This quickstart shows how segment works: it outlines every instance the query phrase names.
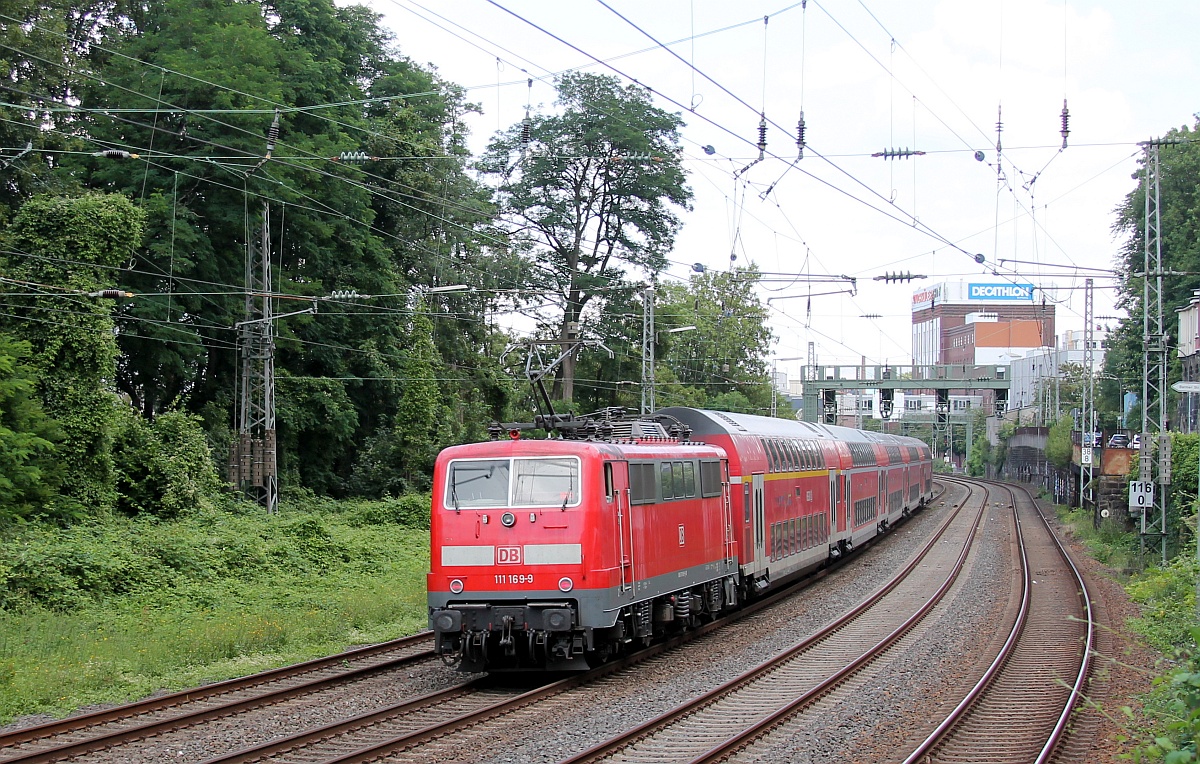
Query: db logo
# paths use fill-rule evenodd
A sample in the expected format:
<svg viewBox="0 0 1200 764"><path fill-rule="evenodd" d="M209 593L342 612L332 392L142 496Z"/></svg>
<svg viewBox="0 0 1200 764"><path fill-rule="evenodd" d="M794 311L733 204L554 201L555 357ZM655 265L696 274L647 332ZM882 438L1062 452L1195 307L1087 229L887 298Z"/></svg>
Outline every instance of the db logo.
<svg viewBox="0 0 1200 764"><path fill-rule="evenodd" d="M517 546L502 546L497 548L497 564L521 564L521 547Z"/></svg>

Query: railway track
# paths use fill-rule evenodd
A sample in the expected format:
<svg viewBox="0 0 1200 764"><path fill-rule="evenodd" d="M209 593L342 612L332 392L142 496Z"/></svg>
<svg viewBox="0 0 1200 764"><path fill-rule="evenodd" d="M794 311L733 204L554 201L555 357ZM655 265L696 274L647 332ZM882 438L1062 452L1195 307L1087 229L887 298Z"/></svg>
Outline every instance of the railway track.
<svg viewBox="0 0 1200 764"><path fill-rule="evenodd" d="M426 660L434 660L431 634L425 633L351 650L335 655L212 684L18 730L0 735L0 764L33 764L60 760L150 737L317 692Z"/></svg>
<svg viewBox="0 0 1200 764"><path fill-rule="evenodd" d="M976 684L960 690L961 699L929 735L906 757L903 749L891 760L914 764L949 764L953 762L1050 762L1062 746L1064 731L1088 676L1092 618L1085 584L1028 494L1001 485L1010 497L1018 572L1008 638ZM903 584L896 584L889 597L865 611L863 623L872 633L855 633L851 614L770 661L679 707L570 759L565 764L599 762L709 762L770 760L771 736L775 731L804 729L821 713L828 714L841 699L863 691L866 679L856 681L856 675L905 640L911 643L937 635L922 632L921 619L939 606L966 558L974 531L991 499L988 488L975 489L979 506L958 556L939 589L917 608L911 606L922 597L903 597ZM887 617L872 625L870 613L882 607L905 620L884 635ZM946 569L945 560L926 554L923 567ZM964 524L964 520L952 518L946 524ZM830 703L816 705L825 696Z"/></svg>
<svg viewBox="0 0 1200 764"><path fill-rule="evenodd" d="M1090 595L1082 577L1027 490L1005 486L1012 496L1022 565L1021 606L1003 647L984 675L926 739L904 760L906 764L950 764L956 762L1005 762L1042 764L1053 760L1090 673L1094 626Z"/></svg>
<svg viewBox="0 0 1200 764"><path fill-rule="evenodd" d="M929 613L942 603L964 565L988 500L985 488L973 510L965 510L970 500L960 503L917 556L887 584L825 628L755 668L681 706L567 760L564 764L589 764L593 762L712 762L732 757L783 720L790 720L811 710L820 699L852 684L859 673L903 641L919 638L920 625Z"/></svg>

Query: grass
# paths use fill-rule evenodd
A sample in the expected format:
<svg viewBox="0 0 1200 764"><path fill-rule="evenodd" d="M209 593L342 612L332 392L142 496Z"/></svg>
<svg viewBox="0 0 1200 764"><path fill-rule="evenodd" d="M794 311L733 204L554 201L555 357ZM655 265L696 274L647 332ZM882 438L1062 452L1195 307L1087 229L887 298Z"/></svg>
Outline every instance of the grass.
<svg viewBox="0 0 1200 764"><path fill-rule="evenodd" d="M382 641L417 632L426 627L424 575L428 568L428 530L399 524L385 502L285 506L272 518L252 512L221 512L169 522L114 519L66 529L30 526L0 544L0 724L32 712L59 716L88 704L122 702L162 690L180 689L337 652L351 645Z"/></svg>
<svg viewBox="0 0 1200 764"><path fill-rule="evenodd" d="M1056 505L1055 508L1060 521L1071 527L1073 533L1088 550L1092 557L1109 566L1121 570L1130 570L1137 565L1137 553L1136 536L1132 533L1124 530L1118 523L1106 519L1098 530L1093 523L1093 510L1074 508Z"/></svg>

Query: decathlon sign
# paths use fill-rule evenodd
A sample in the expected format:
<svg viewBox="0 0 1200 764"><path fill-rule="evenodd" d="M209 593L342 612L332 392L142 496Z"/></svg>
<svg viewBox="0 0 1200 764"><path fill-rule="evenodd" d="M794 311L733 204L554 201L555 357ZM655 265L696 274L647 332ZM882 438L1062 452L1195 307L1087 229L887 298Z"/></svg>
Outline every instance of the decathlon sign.
<svg viewBox="0 0 1200 764"><path fill-rule="evenodd" d="M981 300L1032 301L1034 285L970 283L968 287L968 300Z"/></svg>

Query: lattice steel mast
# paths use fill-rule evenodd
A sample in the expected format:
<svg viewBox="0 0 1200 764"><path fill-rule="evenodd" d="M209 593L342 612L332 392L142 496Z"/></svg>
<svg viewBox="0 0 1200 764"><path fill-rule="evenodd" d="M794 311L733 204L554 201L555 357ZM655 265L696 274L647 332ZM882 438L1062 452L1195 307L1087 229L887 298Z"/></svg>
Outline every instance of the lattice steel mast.
<svg viewBox="0 0 1200 764"><path fill-rule="evenodd" d="M1167 339L1164 329L1162 248L1160 234L1160 184L1159 139L1142 143L1145 152L1144 173L1145 208L1143 288L1143 343L1142 432L1139 463L1139 481L1148 482L1154 479L1153 446L1158 444L1159 458L1154 505L1143 512L1140 525L1140 555L1144 557L1148 541L1159 540L1162 563L1166 564L1166 517L1169 498L1170 470L1170 449L1167 422L1166 390L1167 382Z"/></svg>
<svg viewBox="0 0 1200 764"><path fill-rule="evenodd" d="M236 419L239 435L232 449L230 463L230 479L246 497L259 503L271 514L276 510L278 498L277 445L276 437L273 311L271 297L272 285L268 204L263 204L259 242L247 235L245 283L245 320L237 324L240 361Z"/></svg>
<svg viewBox="0 0 1200 764"><path fill-rule="evenodd" d="M1095 425L1094 384L1093 322L1094 304L1093 279L1089 278L1085 280L1084 299L1084 353L1083 357L1084 375L1084 388L1082 398L1081 427L1081 455L1086 453L1086 459L1081 456L1079 506L1084 507L1086 501L1094 501L1092 488L1093 466L1096 456L1095 448L1098 444L1094 440Z"/></svg>

